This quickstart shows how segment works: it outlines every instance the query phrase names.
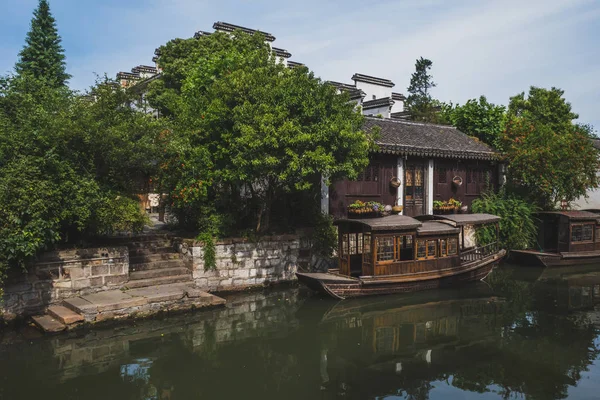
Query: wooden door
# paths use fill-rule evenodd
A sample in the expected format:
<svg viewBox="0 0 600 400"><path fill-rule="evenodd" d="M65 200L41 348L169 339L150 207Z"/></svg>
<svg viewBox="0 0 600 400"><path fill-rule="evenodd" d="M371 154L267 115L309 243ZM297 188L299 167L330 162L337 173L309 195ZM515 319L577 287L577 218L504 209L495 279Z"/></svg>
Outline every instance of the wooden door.
<svg viewBox="0 0 600 400"><path fill-rule="evenodd" d="M416 216L425 214L425 169L423 163L416 163L407 163L405 170L404 201L404 215L411 216Z"/></svg>

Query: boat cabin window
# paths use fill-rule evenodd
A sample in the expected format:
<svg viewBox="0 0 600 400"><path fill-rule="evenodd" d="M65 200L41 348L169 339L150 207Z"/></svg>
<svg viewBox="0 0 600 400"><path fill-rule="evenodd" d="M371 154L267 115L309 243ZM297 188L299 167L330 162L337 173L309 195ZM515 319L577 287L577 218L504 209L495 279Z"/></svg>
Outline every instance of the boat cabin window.
<svg viewBox="0 0 600 400"><path fill-rule="evenodd" d="M421 240L417 240L417 259L423 259L427 258L427 254L426 241L422 239Z"/></svg>
<svg viewBox="0 0 600 400"><path fill-rule="evenodd" d="M437 255L437 240L428 240L427 243L427 258L435 258Z"/></svg>
<svg viewBox="0 0 600 400"><path fill-rule="evenodd" d="M457 253L458 246L458 242L457 238L449 238L448 241L448 254L449 256L458 254Z"/></svg>
<svg viewBox="0 0 600 400"><path fill-rule="evenodd" d="M377 252L377 262L393 261L395 257L394 250L394 236L381 236L376 238Z"/></svg>
<svg viewBox="0 0 600 400"><path fill-rule="evenodd" d="M571 242L575 243L588 242L592 242L593 240L594 224L571 224Z"/></svg>
<svg viewBox="0 0 600 400"><path fill-rule="evenodd" d="M363 263L369 265L371 264L371 234L369 233L364 233L363 236Z"/></svg>
<svg viewBox="0 0 600 400"><path fill-rule="evenodd" d="M440 251L439 253L440 257L444 257L448 255L447 240L448 239L440 239Z"/></svg>

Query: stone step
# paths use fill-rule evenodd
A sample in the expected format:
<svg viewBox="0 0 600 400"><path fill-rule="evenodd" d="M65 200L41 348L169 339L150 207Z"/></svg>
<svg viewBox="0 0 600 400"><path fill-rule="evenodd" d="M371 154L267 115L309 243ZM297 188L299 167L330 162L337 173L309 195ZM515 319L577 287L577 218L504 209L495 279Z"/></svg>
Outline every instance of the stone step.
<svg viewBox="0 0 600 400"><path fill-rule="evenodd" d="M66 325L62 323L58 320L49 315L43 315L37 316L32 317L33 322L40 328L45 332L50 333L55 333L60 332L66 329Z"/></svg>
<svg viewBox="0 0 600 400"><path fill-rule="evenodd" d="M162 261L181 260L181 254L174 252L172 253L155 253L137 256L130 256L129 261L130 265L130 269L135 264L140 264L153 263L158 261Z"/></svg>
<svg viewBox="0 0 600 400"><path fill-rule="evenodd" d="M155 278L143 279L135 280L131 280L125 285L127 289L131 289L151 286L183 282L192 283L192 277L189 273L185 275L167 276Z"/></svg>
<svg viewBox="0 0 600 400"><path fill-rule="evenodd" d="M47 308L47 314L56 319L65 325L71 325L78 322L83 322L84 318L82 314L77 313L70 309L64 306L58 305L54 305Z"/></svg>
<svg viewBox="0 0 600 400"><path fill-rule="evenodd" d="M130 273L134 272L155 270L175 268L185 268L184 260L169 260L167 261L158 261L147 263L138 264L134 264L130 265Z"/></svg>
<svg viewBox="0 0 600 400"><path fill-rule="evenodd" d="M171 276L188 275L192 275L188 268L181 266L171 268L153 269L131 272L130 271L129 277L130 281L135 280L155 278Z"/></svg>
<svg viewBox="0 0 600 400"><path fill-rule="evenodd" d="M107 238L106 241L113 244L119 244L123 245L132 242L146 242L166 240L170 240L170 236L167 234L142 234L144 235L129 236L115 237Z"/></svg>
<svg viewBox="0 0 600 400"><path fill-rule="evenodd" d="M149 255L160 254L171 253L175 253L175 250L170 246L161 246L163 247L145 248L140 247L138 248L130 248L129 253L130 257L144 256Z"/></svg>
<svg viewBox="0 0 600 400"><path fill-rule="evenodd" d="M171 247L171 242L168 240L154 240L152 241L135 241L124 243L123 245L128 247L129 249L146 248L170 247Z"/></svg>

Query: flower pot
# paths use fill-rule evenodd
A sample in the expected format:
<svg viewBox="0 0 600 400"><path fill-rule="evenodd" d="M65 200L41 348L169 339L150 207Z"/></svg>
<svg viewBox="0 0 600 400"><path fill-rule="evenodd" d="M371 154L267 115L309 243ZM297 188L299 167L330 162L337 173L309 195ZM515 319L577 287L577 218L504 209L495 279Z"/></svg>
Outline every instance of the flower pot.
<svg viewBox="0 0 600 400"><path fill-rule="evenodd" d="M392 212L394 213L398 213L402 212L403 208L403 206L393 206L392 208Z"/></svg>

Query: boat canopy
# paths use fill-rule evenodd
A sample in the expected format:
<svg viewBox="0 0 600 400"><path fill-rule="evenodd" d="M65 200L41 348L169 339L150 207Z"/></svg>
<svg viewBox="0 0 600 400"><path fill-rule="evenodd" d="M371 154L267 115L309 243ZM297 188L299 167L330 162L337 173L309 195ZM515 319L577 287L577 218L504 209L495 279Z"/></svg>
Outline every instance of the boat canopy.
<svg viewBox="0 0 600 400"><path fill-rule="evenodd" d="M423 220L437 220L451 225L457 227L461 227L467 225L480 225L499 222L501 218L495 215L483 213L477 213L473 214L460 214L438 215L417 217L418 219Z"/></svg>
<svg viewBox="0 0 600 400"><path fill-rule="evenodd" d="M402 215L392 215L378 218L350 219L342 219L335 221L335 225L362 225L362 227L373 232L384 231L413 230L423 225L424 224L414 218Z"/></svg>
<svg viewBox="0 0 600 400"><path fill-rule="evenodd" d="M592 212L586 211L582 211L575 210L571 211L547 211L535 213L539 216L552 215L563 216L567 218L571 221L591 221L600 220L600 215Z"/></svg>
<svg viewBox="0 0 600 400"><path fill-rule="evenodd" d="M427 221L423 222L422 226L417 228L417 233L419 236L432 235L437 235L456 234L460 232L460 229L444 223L433 221Z"/></svg>

